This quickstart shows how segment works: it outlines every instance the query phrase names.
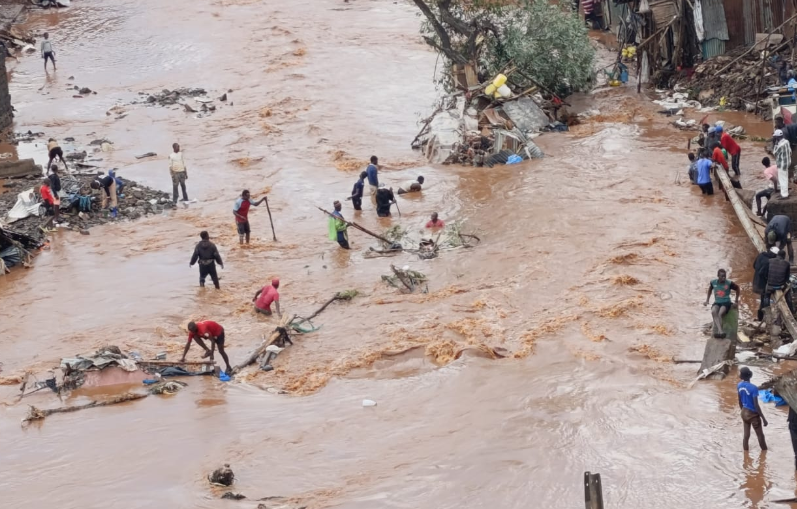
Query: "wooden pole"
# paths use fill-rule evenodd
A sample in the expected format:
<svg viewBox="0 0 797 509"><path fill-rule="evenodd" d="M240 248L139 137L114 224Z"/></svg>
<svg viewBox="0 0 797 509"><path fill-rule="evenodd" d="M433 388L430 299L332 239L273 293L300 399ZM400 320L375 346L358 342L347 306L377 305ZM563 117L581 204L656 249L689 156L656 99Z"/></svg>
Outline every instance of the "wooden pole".
<svg viewBox="0 0 797 509"><path fill-rule="evenodd" d="M758 252L762 252L766 251L766 246L762 236L756 228L755 225L748 216L746 206L741 200L732 185L730 177L724 170L718 170L716 174L726 190L726 193L742 226ZM778 310L789 333L795 340L790 346L789 356L794 356L797 352L797 323L786 302L783 298L783 293L779 290L774 293Z"/></svg>
<svg viewBox="0 0 797 509"><path fill-rule="evenodd" d="M272 231L273 239L276 243L277 240L273 223L272 216L269 205L267 197L263 197L265 198L265 203L266 205Z"/></svg>
<svg viewBox="0 0 797 509"><path fill-rule="evenodd" d="M756 104L755 109L755 113L758 114L762 87L765 80L765 68L768 57L767 49L769 45L769 41L774 30L770 29L766 41L764 52L764 58L762 58L762 62L760 72L761 75L757 93L755 98Z"/></svg>
<svg viewBox="0 0 797 509"><path fill-rule="evenodd" d="M755 49L758 44L753 44L750 48L717 72L716 74L720 74L732 66L732 65ZM781 28L787 23L797 18L797 14L795 14L780 25L774 28L771 32L775 32Z"/></svg>
<svg viewBox="0 0 797 509"><path fill-rule="evenodd" d="M389 245L394 243L384 237L374 233L354 222L347 221L343 220L349 225L369 235L382 241ZM336 216L320 207L316 207L320 210L329 216L338 220L337 216Z"/></svg>

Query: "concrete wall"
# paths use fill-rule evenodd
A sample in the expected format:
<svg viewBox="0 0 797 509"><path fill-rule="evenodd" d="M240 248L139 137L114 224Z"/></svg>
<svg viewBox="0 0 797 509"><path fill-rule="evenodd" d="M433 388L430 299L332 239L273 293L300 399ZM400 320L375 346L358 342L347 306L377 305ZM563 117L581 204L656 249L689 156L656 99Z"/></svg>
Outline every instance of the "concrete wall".
<svg viewBox="0 0 797 509"><path fill-rule="evenodd" d="M4 129L12 125L13 118L11 100L8 88L7 73L4 56L0 56L0 129Z"/></svg>

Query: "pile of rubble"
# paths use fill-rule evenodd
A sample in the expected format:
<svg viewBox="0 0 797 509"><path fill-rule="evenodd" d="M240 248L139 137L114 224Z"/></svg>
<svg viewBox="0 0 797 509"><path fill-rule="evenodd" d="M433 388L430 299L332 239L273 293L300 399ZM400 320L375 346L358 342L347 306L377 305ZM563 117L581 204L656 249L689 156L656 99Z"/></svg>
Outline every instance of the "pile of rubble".
<svg viewBox="0 0 797 509"><path fill-rule="evenodd" d="M723 55L713 58L696 66L692 74L684 72L676 81L675 88L688 90L690 99L699 101L702 105L721 106L733 109L753 111L756 103L767 95L767 88L779 86L780 82L777 69L765 64L763 82L761 84L762 62L759 52L755 51L735 61L733 57Z"/></svg>
<svg viewBox="0 0 797 509"><path fill-rule="evenodd" d="M142 101L135 101L130 104L143 104L166 107L178 105L183 107L184 111L191 113L198 113L198 116L206 116L216 111L217 107L214 103L214 99L208 97L208 92L202 88L184 88L186 87L173 90L164 89L159 93L152 94L144 92L139 92L139 95L146 96ZM228 102L228 94L233 90L229 90L218 98L218 102ZM232 105L232 101L228 104Z"/></svg>
<svg viewBox="0 0 797 509"><path fill-rule="evenodd" d="M122 178L125 186L118 199L119 216L115 219L110 216L109 211L100 209L100 192L90 188L90 183L99 175L93 171L61 176L62 186L66 189L73 188L78 195L91 196L91 211L80 211L76 201L69 209L63 208L68 206L66 199L62 199L61 217L64 221L59 227L81 232L87 234L90 227L124 219L133 220L144 216L161 213L174 207L170 194L140 185L133 181ZM4 184L5 191L0 194L0 218L4 218L17 202L19 194L33 192L36 199L40 201L38 190L43 177L36 176L23 179L11 180ZM0 219L8 229L38 239L43 239L45 235L41 227L49 219L45 216L31 215L15 221Z"/></svg>

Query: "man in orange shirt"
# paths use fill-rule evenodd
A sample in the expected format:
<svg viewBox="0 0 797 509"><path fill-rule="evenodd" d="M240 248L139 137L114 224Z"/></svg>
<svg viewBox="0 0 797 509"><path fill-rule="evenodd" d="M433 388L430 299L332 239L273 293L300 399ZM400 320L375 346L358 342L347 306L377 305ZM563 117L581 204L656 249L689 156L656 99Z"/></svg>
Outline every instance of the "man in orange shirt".
<svg viewBox="0 0 797 509"><path fill-rule="evenodd" d="M731 157L731 166L737 176L740 176L740 167L739 169L741 148L729 134L724 132L722 126L717 126L716 131L720 136L720 143Z"/></svg>
<svg viewBox="0 0 797 509"><path fill-rule="evenodd" d="M719 164L724 168L726 172L730 169L722 151L720 143L714 143L712 150L713 150L712 155L712 159L714 163Z"/></svg>
<svg viewBox="0 0 797 509"><path fill-rule="evenodd" d="M187 341L181 361L185 363L185 358L193 339L196 343L206 351L202 358L208 357L212 363L214 357L214 353L217 345L222 357L226 365L226 373L231 375L232 371L228 357L224 349L225 335L223 327L214 321L207 320L198 322L190 321L187 326L189 333ZM211 349L208 349L202 338L210 340L211 345Z"/></svg>

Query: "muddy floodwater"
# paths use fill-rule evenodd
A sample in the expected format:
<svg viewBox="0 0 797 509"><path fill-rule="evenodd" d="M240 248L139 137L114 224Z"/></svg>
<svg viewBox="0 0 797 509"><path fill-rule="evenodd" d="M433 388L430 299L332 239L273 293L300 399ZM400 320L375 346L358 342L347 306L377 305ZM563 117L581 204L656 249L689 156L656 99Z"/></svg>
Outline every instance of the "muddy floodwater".
<svg viewBox="0 0 797 509"><path fill-rule="evenodd" d="M572 98L574 111L598 109L601 113L569 132L539 137L546 159L492 169L428 166L409 147L419 119L433 107L436 57L419 39L416 10L409 2L300 0L288 2L253 0L75 0L68 10L30 13L25 28L52 34L59 68L46 77L37 54L9 64L17 131L38 131L82 145L103 136L114 143L99 165L148 186L170 192L167 156L174 141L184 146L192 205L165 214L91 229L90 237L59 231L33 267L0 279L0 360L5 384L0 389L0 491L4 508L255 508L260 497L288 497L279 503L316 508L583 507L582 472L601 472L607 509L770 507L773 499L794 497L797 482L785 411L767 405L769 453L743 455L734 378L689 386L697 366L670 362L671 358L701 358L709 314L702 305L708 282L722 266L743 286L743 312L750 315L753 249L721 194L706 199L687 182L686 133L673 129L647 98L621 88ZM224 325L231 362L238 363L278 322L251 312L253 293L274 276L280 276L282 309L306 316L338 291L356 289L360 294L350 303L334 304L315 321L323 327L277 357L274 372L244 375L229 383L197 376L182 393L53 417L21 429L28 403L47 408L86 401L102 390L85 388L62 403L42 391L16 404L14 377L28 371L45 372L63 358L111 344L149 356L162 352L179 359L188 319L211 318ZM326 238L326 219L316 208L344 199L371 154L380 156L381 180L393 185L422 174L427 179L422 196L398 199L402 216L379 220L367 199L361 213L344 201L343 215L379 232L399 223L417 234L434 210L447 222L460 220L483 240L479 248L446 251L430 262L408 254L392 258L365 258L372 239L350 230L354 250L346 252ZM201 117L176 108L129 104L144 93L203 86L212 98L232 90L214 114ZM208 229L225 259L221 291L200 288L189 259L201 229ZM239 248L230 208L244 187L257 199L268 192L278 242L272 242L265 209L252 210L252 246ZM380 281L394 263L427 273L429 294L403 295ZM205 475L225 462L233 467L243 502L219 500L222 490L209 487ZM762 143L743 142L742 169L745 187L761 187ZM769 125L737 112L724 118L757 134L769 131ZM41 144L20 150L41 160L46 152ZM98 93L74 99L74 84ZM754 382L763 382L770 367L754 368ZM152 150L158 157L138 160L135 156ZM362 408L364 397L378 402L375 408ZM494 348L505 348L506 358L494 358Z"/></svg>

